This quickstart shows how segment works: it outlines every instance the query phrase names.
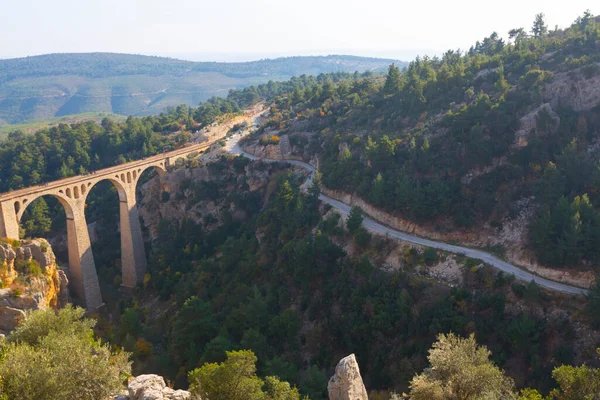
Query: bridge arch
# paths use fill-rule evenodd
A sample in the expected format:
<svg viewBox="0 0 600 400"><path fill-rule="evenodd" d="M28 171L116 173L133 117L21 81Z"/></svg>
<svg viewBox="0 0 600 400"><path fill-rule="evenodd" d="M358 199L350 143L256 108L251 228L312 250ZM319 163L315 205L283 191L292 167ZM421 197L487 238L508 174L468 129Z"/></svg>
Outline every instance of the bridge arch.
<svg viewBox="0 0 600 400"><path fill-rule="evenodd" d="M69 277L72 291L78 303L95 310L102 306L102 298L87 228L83 207L83 200L80 196L81 186L68 185L64 187L22 196L15 199L15 213L12 217L16 219L16 225L13 236L18 239L19 225L27 208L37 200L44 197L55 197L62 206L65 213L68 244ZM11 216L8 214L4 214L3 219Z"/></svg>
<svg viewBox="0 0 600 400"><path fill-rule="evenodd" d="M137 168L134 172L137 176L134 181L137 185L137 181L144 172L150 169L154 169L158 174L162 176L166 171L167 165L164 160L161 161L155 164L151 164L140 167Z"/></svg>
<svg viewBox="0 0 600 400"><path fill-rule="evenodd" d="M142 178L143 174L147 177L149 172L153 170L160 176L164 175L166 172L166 164L163 159L163 161L156 164L152 164L139 167L132 171L133 180L132 181L132 186L133 194L135 197L137 190L138 184Z"/></svg>
<svg viewBox="0 0 600 400"><path fill-rule="evenodd" d="M27 208L38 199L49 196L57 199L63 207L65 214L67 219L74 219L74 209L69 200L64 194L63 190L60 190L56 192L45 192L28 196L15 200L14 204L16 219L19 224Z"/></svg>
<svg viewBox="0 0 600 400"><path fill-rule="evenodd" d="M84 203L86 202L89 194L96 185L101 182L108 181L114 186L118 194L119 201L128 201L127 194L127 190L123 183L119 179L106 176L90 182L86 185L81 185L86 187L85 191L83 191L83 199Z"/></svg>

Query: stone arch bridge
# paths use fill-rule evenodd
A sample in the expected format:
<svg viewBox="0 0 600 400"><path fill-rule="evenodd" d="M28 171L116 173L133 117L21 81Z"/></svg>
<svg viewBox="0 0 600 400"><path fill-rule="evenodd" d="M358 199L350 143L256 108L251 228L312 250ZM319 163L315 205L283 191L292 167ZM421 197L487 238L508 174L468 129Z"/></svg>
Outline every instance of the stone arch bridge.
<svg viewBox="0 0 600 400"><path fill-rule="evenodd" d="M146 271L146 258L135 196L136 186L141 175L147 168L155 168L161 176L169 166L173 166L179 160L207 149L211 145L205 143L190 146L144 159L96 171L83 175L64 179L36 186L0 194L0 237L19 240L19 223L27 206L40 197L51 196L57 198L64 208L67 221L68 253L70 279L73 291L85 306L90 310L95 310L101 307L103 303L84 211L87 197L91 189L99 182L109 180L117 189L120 205L120 216L122 275L123 287L132 288L142 281Z"/></svg>

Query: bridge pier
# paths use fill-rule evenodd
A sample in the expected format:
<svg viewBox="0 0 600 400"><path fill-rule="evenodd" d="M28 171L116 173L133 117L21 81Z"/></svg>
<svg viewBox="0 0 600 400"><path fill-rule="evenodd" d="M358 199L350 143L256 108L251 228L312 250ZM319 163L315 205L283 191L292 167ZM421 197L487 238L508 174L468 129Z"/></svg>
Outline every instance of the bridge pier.
<svg viewBox="0 0 600 400"><path fill-rule="evenodd" d="M8 201L0 203L0 216L1 220L0 229L0 234L2 238L19 239L19 226L13 202L11 201Z"/></svg>
<svg viewBox="0 0 600 400"><path fill-rule="evenodd" d="M139 219L139 215L135 197L135 184L133 187L129 187L127 191L126 199L120 199L120 220L121 242L122 274L122 286L126 288L132 288L142 282L147 268L147 264L143 239Z"/></svg>
<svg viewBox="0 0 600 400"><path fill-rule="evenodd" d="M91 310L97 310L104 304L102 298L88 231L87 225L83 209L74 208L72 217L67 216L68 258L69 256L69 271L71 278L72 288L85 307Z"/></svg>

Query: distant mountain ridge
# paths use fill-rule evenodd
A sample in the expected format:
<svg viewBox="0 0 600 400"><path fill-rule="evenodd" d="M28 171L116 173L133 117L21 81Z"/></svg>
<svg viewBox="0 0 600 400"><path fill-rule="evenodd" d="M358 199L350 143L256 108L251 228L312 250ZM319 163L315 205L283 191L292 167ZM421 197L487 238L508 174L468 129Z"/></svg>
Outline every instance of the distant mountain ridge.
<svg viewBox="0 0 600 400"><path fill-rule="evenodd" d="M293 76L337 72L372 71L377 72L384 71L392 62L404 67L405 63L395 60L342 55L316 56L302 56L233 63L217 62L195 62L162 57L112 53L64 53L0 60L0 123L19 123L32 119L41 119L90 112L110 112L126 115L146 115L160 112L169 106L184 104L194 105L215 95L225 95L231 89L236 89L273 80L286 80Z"/></svg>

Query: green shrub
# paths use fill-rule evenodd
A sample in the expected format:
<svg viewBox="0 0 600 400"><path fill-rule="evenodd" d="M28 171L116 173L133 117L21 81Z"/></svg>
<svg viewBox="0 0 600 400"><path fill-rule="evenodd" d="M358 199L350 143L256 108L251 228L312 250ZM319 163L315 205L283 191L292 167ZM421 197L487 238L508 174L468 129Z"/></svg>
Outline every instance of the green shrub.
<svg viewBox="0 0 600 400"><path fill-rule="evenodd" d="M361 227L360 227L355 231L354 238L355 240L357 245L361 248L366 248L369 244L372 238L372 236L365 228Z"/></svg>
<svg viewBox="0 0 600 400"><path fill-rule="evenodd" d="M438 259L438 255L436 250L432 248L428 248L424 250L423 255L423 259L425 264L429 266L433 265L437 260Z"/></svg>
<svg viewBox="0 0 600 400"><path fill-rule="evenodd" d="M23 323L12 333L2 351L3 356L0 362L0 391L9 399L32 399L40 400L71 399L92 400L109 398L113 394L122 390L125 379L129 376L131 368L127 353L112 352L108 346L94 340L92 328L96 321L82 318L85 310L68 307L57 312L53 310L39 311L28 313Z"/></svg>
<svg viewBox="0 0 600 400"><path fill-rule="evenodd" d="M474 267L476 267L483 263L483 261L479 259L469 258L468 257L465 263L465 267L466 269L470 269Z"/></svg>
<svg viewBox="0 0 600 400"><path fill-rule="evenodd" d="M526 291L526 287L522 284L518 282L514 282L511 286L512 291L520 298L524 297Z"/></svg>
<svg viewBox="0 0 600 400"><path fill-rule="evenodd" d="M37 277L42 275L42 270L38 262L32 259L30 260L19 260L15 262L15 270L21 274L32 277Z"/></svg>
<svg viewBox="0 0 600 400"><path fill-rule="evenodd" d="M291 387L289 383L282 381L275 377L267 377L263 380L256 375L256 363L257 359L253 352L249 350L227 352L227 359L221 363L207 363L189 373L190 389L193 395L204 399L219 400L239 400L254 399L277 400L300 400L300 395L298 389Z"/></svg>

